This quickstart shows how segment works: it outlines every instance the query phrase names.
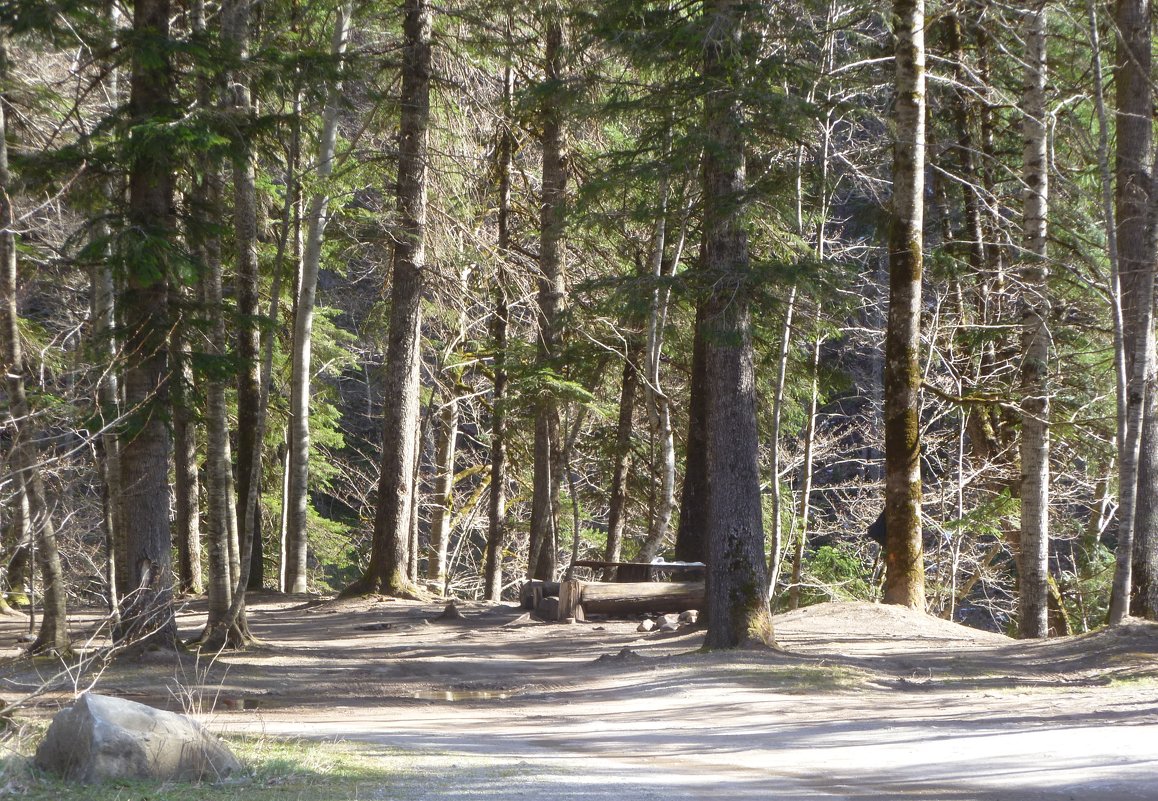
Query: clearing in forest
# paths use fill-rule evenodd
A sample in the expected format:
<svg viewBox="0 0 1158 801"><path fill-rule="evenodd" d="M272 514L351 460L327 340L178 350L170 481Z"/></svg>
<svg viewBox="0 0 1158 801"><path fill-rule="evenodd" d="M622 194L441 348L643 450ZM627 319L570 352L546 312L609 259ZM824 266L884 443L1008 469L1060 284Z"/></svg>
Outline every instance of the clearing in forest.
<svg viewBox="0 0 1158 801"><path fill-rule="evenodd" d="M702 630L641 634L635 621L597 621L569 625L538 623L518 608L460 603L463 619L439 621L440 605L380 599L320 601L263 594L254 598L250 620L263 645L250 651L197 660L152 654L137 662L109 665L97 683L102 691L165 706L197 706L211 726L225 733L349 740L390 766L389 777L357 791L359 798L439 799L540 798L587 800L716 798L789 799L1158 799L1158 624L1136 622L1116 629L1048 642L1015 641L894 607L830 602L777 617L778 650L700 653ZM38 680L25 659L5 665L6 698ZM192 606L179 615L183 635L199 632L204 615ZM3 622L0 644L14 654L20 623ZM63 692L45 696L38 715L70 697ZM42 661L35 665L46 676L52 665Z"/></svg>

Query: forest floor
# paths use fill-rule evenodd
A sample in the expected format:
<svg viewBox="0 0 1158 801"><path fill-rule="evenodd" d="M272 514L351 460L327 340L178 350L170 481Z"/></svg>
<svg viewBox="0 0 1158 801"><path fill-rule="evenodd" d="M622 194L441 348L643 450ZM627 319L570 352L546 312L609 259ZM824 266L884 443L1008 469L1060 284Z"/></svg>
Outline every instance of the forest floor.
<svg viewBox="0 0 1158 801"><path fill-rule="evenodd" d="M578 801L689 799L895 799L1036 801L1040 799L1158 799L1158 624L1135 622L1112 631L1042 642L1020 642L893 607L856 603L823 604L776 617L777 650L700 653L703 632L638 633L636 620L565 624L539 623L514 607L459 603L464 619L440 621L441 604L376 599L321 601L262 594L251 601L250 624L263 645L242 653L178 660L157 654L104 667L96 689L162 706L195 708L221 733L350 740L392 765L389 782L359 791L357 798L442 799L542 798ZM9 699L53 671L50 662L8 661L0 671L0 694ZM203 623L203 606L195 603L178 615L183 636L194 637ZM20 622L0 620L0 655L15 655ZM63 691L40 698L42 717L71 696ZM94 622L81 616L76 623L78 634Z"/></svg>

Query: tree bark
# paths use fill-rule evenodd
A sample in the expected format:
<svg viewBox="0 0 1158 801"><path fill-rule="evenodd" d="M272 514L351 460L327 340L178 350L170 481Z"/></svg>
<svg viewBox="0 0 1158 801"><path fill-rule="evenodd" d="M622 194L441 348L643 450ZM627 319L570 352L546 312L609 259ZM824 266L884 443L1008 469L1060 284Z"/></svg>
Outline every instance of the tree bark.
<svg viewBox="0 0 1158 801"><path fill-rule="evenodd" d="M251 482L260 482L260 474L254 472L254 465L261 463L253 456L263 445L257 438L260 397L259 263L258 254L256 167L249 129L253 117L250 91L244 65L248 58L251 0L224 0L221 10L222 40L232 60L243 67L227 73L224 103L239 134L234 142L233 176L234 230L237 264L237 327L236 352L240 364L237 385L237 541L231 544L230 569L234 582L241 573L240 559L247 540L260 551L260 534L256 504L251 502Z"/></svg>
<svg viewBox="0 0 1158 801"><path fill-rule="evenodd" d="M1048 599L1050 406L1048 378L1049 338L1047 327L1049 308L1047 249L1048 165L1046 114L1046 13L1044 0L1040 0L1025 11L1026 72L1023 102L1024 180L1022 299L1021 418L1021 506L1019 632L1023 638L1048 637Z"/></svg>
<svg viewBox="0 0 1158 801"><path fill-rule="evenodd" d="M676 560L692 562L708 562L707 535L707 501L709 492L707 474L707 398L709 389L706 360L706 344L703 339L703 310L697 309L693 346L688 413L688 432L685 445L684 479L681 491L679 522L677 528L675 554Z"/></svg>
<svg viewBox="0 0 1158 801"><path fill-rule="evenodd" d="M1119 623L1129 614L1134 585L1134 547L1148 522L1137 518L1139 494L1154 482L1149 454L1158 443L1145 442L1142 431L1147 403L1146 384L1152 377L1154 360L1152 326L1154 248L1150 228L1152 139L1151 9L1149 0L1118 0L1115 16L1116 25L1115 84L1116 105L1115 216L1123 327L1121 360L1128 378L1127 383L1124 435L1119 444L1120 454L1118 549L1110 612L1111 623Z"/></svg>
<svg viewBox="0 0 1158 801"><path fill-rule="evenodd" d="M771 643L772 627L768 604L757 444L755 385L747 282L750 270L744 215L746 184L742 107L735 88L742 83L743 4L738 0L712 0L705 7L707 30L704 46L703 75L708 88L704 103L704 129L707 139L703 161L704 232L703 267L710 291L700 306L708 392L706 397L708 513L707 622L706 649L733 648L752 641Z"/></svg>
<svg viewBox="0 0 1158 801"><path fill-rule="evenodd" d="M498 189L498 254L494 294L495 307L491 327L494 351L494 376L491 427L490 470L490 494L488 504L488 532L484 583L486 600L496 603L501 600L503 581L502 561L506 542L506 496L507 444L506 413L508 376L506 367L509 321L506 266L510 247L511 169L514 147L511 112L514 73L508 63L504 71L503 108L498 153L499 184Z"/></svg>
<svg viewBox="0 0 1158 801"><path fill-rule="evenodd" d="M636 386L638 382L636 362L639 355L638 351L629 353L624 361L619 408L613 455L613 472L610 490L608 518L608 531L604 560L611 562L621 561L622 549L626 527L627 480L631 461L631 442L633 427ZM604 580L613 580L615 576L604 574Z"/></svg>
<svg viewBox="0 0 1158 801"><path fill-rule="evenodd" d="M770 597L775 599L776 588L781 570L781 551L784 546L782 515L782 493L780 485L781 463L781 449L780 445L784 397L792 330L798 288L795 282L790 290L781 331L780 346L777 363L777 375L773 402L772 429L770 434L771 468L772 531L768 567Z"/></svg>
<svg viewBox="0 0 1158 801"><path fill-rule="evenodd" d="M895 112L896 140L894 144L892 216L889 233L890 300L885 347L884 387L885 393L885 509L887 532L885 550L886 576L883 601L924 611L924 561L922 552L919 396L921 374L919 364L923 227L925 110L924 0L894 0L895 44Z"/></svg>
<svg viewBox="0 0 1158 801"><path fill-rule="evenodd" d="M187 293L175 287L171 294L171 312L175 320L170 338L170 350L173 356L171 395L174 447L175 537L178 562L178 589L182 594L200 595L204 590L201 571L200 514L200 492L198 472L196 410L191 406L194 402L193 385L194 376L191 363L185 310Z"/></svg>
<svg viewBox="0 0 1158 801"><path fill-rule="evenodd" d="M660 369L670 292L662 283L669 271L665 268L665 255L669 186L667 174L660 178L658 213L654 228L648 267L650 277L654 283L650 296L645 357L645 375L643 386L653 447L658 450L659 483L647 535L640 549L639 561L650 562L656 557L668 533L675 500L676 458L671 417L670 401L660 385Z"/></svg>
<svg viewBox="0 0 1158 801"><path fill-rule="evenodd" d="M458 387L451 387L451 397L446 398L440 411L438 438L435 461L434 509L431 521L431 538L426 577L439 593L445 593L447 577L447 562L454 500L455 456L459 422L459 411L458 400L453 394Z"/></svg>
<svg viewBox="0 0 1158 801"><path fill-rule="evenodd" d="M419 423L419 380L421 333L421 297L425 282L425 236L427 205L427 141L430 110L431 50L431 10L428 0L405 0L403 75L397 195L398 226L390 294L391 305L388 334L383 447L371 557L365 576L347 592L379 592L390 595L412 595L416 589L407 577L411 505L416 502L414 481L416 450L414 433Z"/></svg>
<svg viewBox="0 0 1158 801"><path fill-rule="evenodd" d="M134 6L134 45L131 58L130 137L137 140L130 165L128 221L132 235L140 238L130 253L149 253L155 262L129 261L120 300L125 354L129 354L123 376L126 423L121 433L121 459L129 593L115 635L117 642L176 647L178 641L172 603L169 467L170 444L164 413L167 403L167 330L168 268L165 249L174 240L172 155L164 148L145 142L140 127L173 116L169 28L170 0L139 0Z"/></svg>
<svg viewBox="0 0 1158 801"><path fill-rule="evenodd" d="M311 363L312 339L317 284L325 229L329 218L329 196L324 190L311 195L306 216L306 230L301 277L295 307L289 425L289 473L286 484L287 529L285 587L288 592L303 593L307 591L308 540L307 536L309 455L310 441L309 421L312 367ZM327 88L319 147L318 178L322 189L332 173L336 150L337 128L342 81L337 80ZM344 3L339 10L331 42L331 55L340 62L345 52L352 10L350 3Z"/></svg>
<svg viewBox="0 0 1158 801"><path fill-rule="evenodd" d="M229 555L232 542L236 541L237 509L233 476L228 414L227 388L219 370L206 377L206 446L207 534L206 539L209 575L207 632L217 629L224 622L231 604L234 583L231 575ZM207 319L209 354L218 359L227 359L228 338L223 305L223 272L220 240L216 233L211 233L199 249L203 258L202 299ZM208 163L205 170L200 206L211 216L221 207L221 165ZM206 218L206 230L212 231Z"/></svg>
<svg viewBox="0 0 1158 801"><path fill-rule="evenodd" d="M109 611L115 618L119 613L119 599L124 590L124 530L121 519L120 453L116 427L121 411L118 375L115 369L102 369L97 384L97 404L100 411L101 431L98 443L98 454L101 465L103 516L106 551L105 568ZM101 218L93 227L94 238L102 244L103 257L92 267L92 306L93 336L99 361L112 366L117 358L115 303L116 292L112 268L112 228L107 219ZM119 69L110 68L105 79L104 87L112 114L120 106ZM123 179L118 175L107 179L103 188L104 199L110 209L118 207L123 198ZM116 3L109 3L107 13L108 24L114 32L121 27L121 12Z"/></svg>
<svg viewBox="0 0 1158 801"><path fill-rule="evenodd" d="M564 235L566 226L567 152L560 83L563 78L563 28L559 19L550 19L545 33L545 94L542 102L543 150L540 228L540 271L538 291L538 363L543 370L554 370L562 335L559 318L564 309L566 292ZM558 401L551 389L541 388L536 412L529 568L531 577L552 581L556 574L561 484L563 466Z"/></svg>

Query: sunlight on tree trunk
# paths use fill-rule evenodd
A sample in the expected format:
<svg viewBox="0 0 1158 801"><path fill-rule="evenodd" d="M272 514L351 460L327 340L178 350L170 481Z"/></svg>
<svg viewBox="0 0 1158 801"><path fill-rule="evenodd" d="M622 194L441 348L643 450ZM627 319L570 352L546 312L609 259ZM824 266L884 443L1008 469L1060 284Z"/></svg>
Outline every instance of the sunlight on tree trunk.
<svg viewBox="0 0 1158 801"><path fill-rule="evenodd" d="M893 16L896 36L895 75L896 84L892 216L889 233L889 262L890 294L884 369L885 411L885 507L887 538L885 549L886 575L883 601L924 611L924 561L922 547L919 399L921 374L919 365L923 224L925 121L924 35L925 21L923 0L895 0Z"/></svg>

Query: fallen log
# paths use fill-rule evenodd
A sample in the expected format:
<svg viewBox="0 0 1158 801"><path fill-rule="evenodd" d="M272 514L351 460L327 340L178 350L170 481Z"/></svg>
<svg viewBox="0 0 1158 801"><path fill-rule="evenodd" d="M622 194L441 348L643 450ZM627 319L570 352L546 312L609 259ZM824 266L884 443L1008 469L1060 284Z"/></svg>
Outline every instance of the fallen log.
<svg viewBox="0 0 1158 801"><path fill-rule="evenodd" d="M561 591L562 600L569 601L574 598L574 604L582 608L584 614L624 615L678 613L691 609L702 609L705 601L705 586L703 582L667 582L597 583L573 582L579 586ZM568 613L567 604L561 604L560 615L576 616Z"/></svg>

